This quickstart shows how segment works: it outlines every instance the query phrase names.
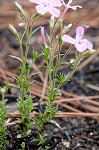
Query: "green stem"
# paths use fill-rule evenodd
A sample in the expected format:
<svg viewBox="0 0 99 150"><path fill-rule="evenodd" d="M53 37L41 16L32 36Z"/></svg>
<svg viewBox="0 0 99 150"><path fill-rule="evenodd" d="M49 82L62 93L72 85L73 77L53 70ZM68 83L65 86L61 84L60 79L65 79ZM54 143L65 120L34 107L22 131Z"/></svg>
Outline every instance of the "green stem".
<svg viewBox="0 0 99 150"><path fill-rule="evenodd" d="M64 60L70 52L72 50L73 46L72 44L67 51L65 53L61 60L61 62L64 61Z"/></svg>
<svg viewBox="0 0 99 150"><path fill-rule="evenodd" d="M0 143L1 141L0 146L3 146L1 148L3 149L1 150L6 150L6 143L7 145L6 136L6 128L5 124L6 122L5 117L6 119L6 112L5 114L6 109L5 111L5 105L4 107L5 103L5 98L4 100L5 96L5 94L3 91L2 96L1 109L1 122L2 120L1 125L1 133L0 134L3 134L1 135L0 136Z"/></svg>
<svg viewBox="0 0 99 150"><path fill-rule="evenodd" d="M81 58L81 54L80 54L77 59L76 61L73 69L69 75L67 79L67 81L71 79L75 72L79 64Z"/></svg>
<svg viewBox="0 0 99 150"><path fill-rule="evenodd" d="M20 50L21 54L21 58L22 60L24 56L22 44L22 39L19 43L20 45Z"/></svg>

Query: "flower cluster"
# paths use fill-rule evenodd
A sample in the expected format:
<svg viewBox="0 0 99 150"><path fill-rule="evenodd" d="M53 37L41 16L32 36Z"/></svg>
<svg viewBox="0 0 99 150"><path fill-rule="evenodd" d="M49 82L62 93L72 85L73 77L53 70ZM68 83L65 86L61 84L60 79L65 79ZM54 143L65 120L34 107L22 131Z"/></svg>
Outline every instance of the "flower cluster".
<svg viewBox="0 0 99 150"><path fill-rule="evenodd" d="M65 7L64 11L62 15L63 17L69 8L70 8L74 10L76 10L78 8L82 8L82 7L78 5L74 6L69 5L71 4L73 0L69 0L69 1L66 5L64 1L65 0L28 0L32 3L33 3L37 4L36 8L37 12L41 14L42 15L46 14L48 12L52 15L56 17L59 17L60 15L60 10L55 7L61 7L62 5L65 6Z"/></svg>
<svg viewBox="0 0 99 150"><path fill-rule="evenodd" d="M33 3L37 4L36 9L39 14L43 15L49 12L52 16L57 17L61 17L63 18L68 10L70 8L74 10L76 10L78 8L83 8L79 5L72 6L69 4L71 4L73 0L69 0L67 4L65 4L64 0L28 0L32 3ZM77 26L76 33L76 39L74 39L71 37L67 35L63 35L62 38L63 42L67 42L71 44L75 45L76 48L78 52L82 52L80 53L85 52L83 51L90 49L88 50L93 50L93 44L86 39L83 39L83 38L85 31L86 25L85 27L81 26L79 26L78 28ZM57 8L55 7L61 7L63 5L65 7L63 12L61 13L63 14L60 14L60 10ZM44 35L42 36L43 38L44 43L45 43L45 39ZM44 26L41 30L42 32L42 29L44 33Z"/></svg>

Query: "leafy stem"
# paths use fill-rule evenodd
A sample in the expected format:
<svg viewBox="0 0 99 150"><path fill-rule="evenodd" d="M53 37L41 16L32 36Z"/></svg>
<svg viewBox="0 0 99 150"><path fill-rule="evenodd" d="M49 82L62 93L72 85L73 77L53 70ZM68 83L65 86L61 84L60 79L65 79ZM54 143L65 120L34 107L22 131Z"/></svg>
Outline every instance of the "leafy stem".
<svg viewBox="0 0 99 150"><path fill-rule="evenodd" d="M5 98L5 94L8 89L8 84L6 84L4 88L0 88L0 92L2 96L2 100L0 102L0 149L5 150L6 150L6 146L8 142L6 138L7 135L6 130L7 130L6 123L6 119L7 111L5 106L6 102Z"/></svg>

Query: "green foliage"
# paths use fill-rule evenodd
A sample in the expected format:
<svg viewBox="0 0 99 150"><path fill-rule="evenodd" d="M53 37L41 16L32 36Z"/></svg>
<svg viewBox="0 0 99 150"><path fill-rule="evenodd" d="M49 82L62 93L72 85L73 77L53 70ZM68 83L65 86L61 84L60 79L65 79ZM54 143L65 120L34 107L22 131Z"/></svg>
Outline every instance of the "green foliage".
<svg viewBox="0 0 99 150"><path fill-rule="evenodd" d="M34 51L34 49L32 55L32 60L35 61L39 56L39 55L38 51Z"/></svg>
<svg viewBox="0 0 99 150"><path fill-rule="evenodd" d="M58 90L56 90L58 89L53 86L52 86L50 87L49 88L49 94L48 92L49 101L52 103L55 99L56 101L57 96L59 96L60 95Z"/></svg>
<svg viewBox="0 0 99 150"><path fill-rule="evenodd" d="M60 35L58 37L58 42L59 46L62 46L63 42Z"/></svg>
<svg viewBox="0 0 99 150"><path fill-rule="evenodd" d="M41 28L41 26L32 31L30 37L32 37L35 33L36 32Z"/></svg>
<svg viewBox="0 0 99 150"><path fill-rule="evenodd" d="M60 84L61 85L69 80L67 80L68 75L61 73L57 76L58 78L58 80Z"/></svg>
<svg viewBox="0 0 99 150"><path fill-rule="evenodd" d="M46 47L43 48L43 50L42 54L44 57L47 63L49 60L50 48L46 46Z"/></svg>
<svg viewBox="0 0 99 150"><path fill-rule="evenodd" d="M37 13L33 14L34 15L30 18L33 20L35 20L42 16L43 15L41 15Z"/></svg>
<svg viewBox="0 0 99 150"><path fill-rule="evenodd" d="M59 124L54 120L50 120L50 123L58 127L59 128L61 128Z"/></svg>
<svg viewBox="0 0 99 150"><path fill-rule="evenodd" d="M5 106L6 100L2 101L0 101L0 149L3 148L3 150L6 150L6 146L7 142L6 137L7 133L6 132L6 117L7 111Z"/></svg>
<svg viewBox="0 0 99 150"><path fill-rule="evenodd" d="M33 96L30 94L29 89L30 86L34 81L35 80L31 81L31 77L32 77L39 73L31 73L34 61L40 56L38 52L33 50L32 56L32 60L28 63L27 64L28 55L30 47L30 42L31 38L34 34L40 27L34 30L32 30L32 25L30 28L30 24L32 24L34 20L35 20L42 16L38 14L37 13L32 16L29 21L27 21L25 12L21 5L20 5L16 2L15 2L18 12L19 10L20 17L21 15L24 31L23 33L20 37L17 31L14 27L15 26L11 25L9 27L12 32L16 37L18 40L20 46L21 58L22 59L15 57L17 56L11 56L14 58L20 60L21 64L19 68L20 72L20 75L16 76L15 78L17 82L17 85L12 85L20 91L21 95L17 100L18 106L18 110L21 116L20 120L21 136L25 137L27 135L31 132L30 130L33 123L32 122L32 118L30 116L31 111L32 113L33 107ZM23 50L23 38L26 38L26 40L25 53Z"/></svg>
<svg viewBox="0 0 99 150"><path fill-rule="evenodd" d="M0 93L2 96L2 100L0 102L0 149L5 150L6 150L7 141L6 137L7 135L6 131L7 129L6 124L6 120L7 110L5 106L7 100L5 100L5 94L9 87L9 85L7 84L3 87L5 88L1 88L0 86Z"/></svg>
<svg viewBox="0 0 99 150"><path fill-rule="evenodd" d="M49 123L50 123L50 122L55 115L56 115L57 111L58 108L53 106L49 103L48 105L47 103L46 111L45 109L44 113L40 112L40 117L35 119L35 122L38 128L39 133L43 134L42 133L42 131L43 131L45 126Z"/></svg>
<svg viewBox="0 0 99 150"><path fill-rule="evenodd" d="M20 76L17 76L16 79L18 83L18 89L19 89L21 93L21 97L18 98L18 104L19 108L18 109L21 115L21 125L22 135L25 136L26 136L31 127L32 123L31 120L32 120L29 114L30 114L33 109L33 96L30 95L32 94L28 94L30 85L32 84L30 78L32 76L31 71L31 65L26 66L27 64L25 63L27 62L23 63L24 61L23 61L21 66L20 65L20 69L21 73Z"/></svg>
<svg viewBox="0 0 99 150"><path fill-rule="evenodd" d="M25 143L23 141L21 145L22 149L20 150L25 150Z"/></svg>
<svg viewBox="0 0 99 150"><path fill-rule="evenodd" d="M31 95L27 95L24 101L24 103L22 103L22 97L19 97L18 99L18 103L19 109L18 109L22 116L22 117L24 121L24 117L25 119L28 115L29 118L28 114L32 111L33 107L33 102L32 98L33 98ZM23 110L24 108L24 112L23 114Z"/></svg>

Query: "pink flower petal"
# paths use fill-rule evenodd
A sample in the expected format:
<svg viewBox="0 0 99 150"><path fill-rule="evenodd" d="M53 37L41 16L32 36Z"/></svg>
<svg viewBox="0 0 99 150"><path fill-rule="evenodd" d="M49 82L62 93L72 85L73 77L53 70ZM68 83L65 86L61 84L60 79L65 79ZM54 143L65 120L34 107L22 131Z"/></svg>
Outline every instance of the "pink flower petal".
<svg viewBox="0 0 99 150"><path fill-rule="evenodd" d="M39 4L41 4L42 0L28 0L32 3Z"/></svg>
<svg viewBox="0 0 99 150"><path fill-rule="evenodd" d="M50 0L50 6L55 7L61 7L62 5L62 4L61 0Z"/></svg>
<svg viewBox="0 0 99 150"><path fill-rule="evenodd" d="M43 14L47 13L48 9L47 11L47 8L42 5L37 5L36 8L37 12L42 15L45 15Z"/></svg>
<svg viewBox="0 0 99 150"><path fill-rule="evenodd" d="M78 8L83 8L79 5L77 5L69 7L74 10L76 10Z"/></svg>
<svg viewBox="0 0 99 150"><path fill-rule="evenodd" d="M61 0L63 6L64 5L65 6L66 5L64 1L65 0Z"/></svg>
<svg viewBox="0 0 99 150"><path fill-rule="evenodd" d="M68 4L66 5L70 5L71 4L73 0L69 0Z"/></svg>
<svg viewBox="0 0 99 150"><path fill-rule="evenodd" d="M86 43L80 43L82 44L77 43L76 45L75 43L75 46L78 52L82 53L83 52L87 49Z"/></svg>
<svg viewBox="0 0 99 150"><path fill-rule="evenodd" d="M51 7L49 7L48 11L55 17L59 17L60 13L60 12L57 8Z"/></svg>
<svg viewBox="0 0 99 150"><path fill-rule="evenodd" d="M80 26L76 28L76 39L82 39L84 35L84 27Z"/></svg>
<svg viewBox="0 0 99 150"><path fill-rule="evenodd" d="M86 44L86 46L88 50L92 50L93 48L93 44L89 41L87 39L83 39L85 40L81 40L84 41Z"/></svg>
<svg viewBox="0 0 99 150"><path fill-rule="evenodd" d="M76 40L71 37L67 35L63 35L62 38L63 41L71 44L76 44Z"/></svg>

